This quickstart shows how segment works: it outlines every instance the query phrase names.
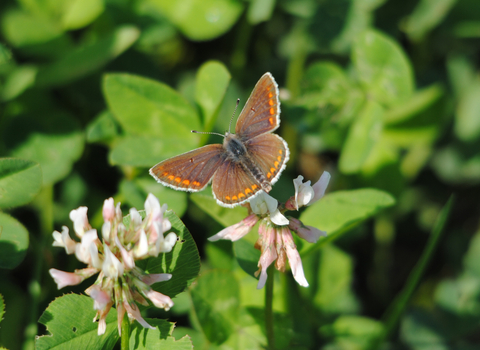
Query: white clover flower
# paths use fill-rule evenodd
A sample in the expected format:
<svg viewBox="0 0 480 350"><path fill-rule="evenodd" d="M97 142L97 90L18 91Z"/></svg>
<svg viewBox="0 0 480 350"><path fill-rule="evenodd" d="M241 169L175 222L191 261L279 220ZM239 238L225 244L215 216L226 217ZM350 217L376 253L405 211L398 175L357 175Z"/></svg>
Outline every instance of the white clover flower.
<svg viewBox="0 0 480 350"><path fill-rule="evenodd" d="M169 220L163 216L167 208L166 204L161 207L157 198L150 193L145 203L146 215L144 221L134 207L130 211L130 224L128 228L124 226L120 203L115 207L113 197L104 201L102 233L103 242L98 238L97 231L90 226L87 216L88 207L82 207L71 211L70 217L73 222L75 234L82 240L78 243L69 237L68 228L64 226L61 233L57 231L53 232L54 246L64 247L68 254L75 254L78 259L89 266L71 273L53 269L49 270L59 289L69 285L75 285L80 283L85 279L99 273L98 280L85 291L94 301L94 308L97 312L95 320L99 319L98 332L99 336L106 331L106 316L113 305L117 308L118 329L121 333L121 322L125 312L145 327L152 328L141 316L135 301L148 306L147 297L155 306L169 310L173 305L173 301L167 296L154 291L150 286L154 283L169 280L172 274L156 274L148 275L135 266L135 260L144 259L165 252L171 252L177 240L176 234L171 232L164 236L171 227Z"/></svg>

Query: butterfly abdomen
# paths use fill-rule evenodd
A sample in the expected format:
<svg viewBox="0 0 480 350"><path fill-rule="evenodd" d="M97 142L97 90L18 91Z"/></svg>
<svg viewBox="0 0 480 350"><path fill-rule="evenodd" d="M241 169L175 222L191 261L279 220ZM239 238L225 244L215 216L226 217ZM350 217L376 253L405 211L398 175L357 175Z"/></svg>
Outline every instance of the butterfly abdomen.
<svg viewBox="0 0 480 350"><path fill-rule="evenodd" d="M261 186L264 191L268 193L272 188L270 183L267 179L265 175L255 164L251 158L247 154L243 160L242 161L242 165L253 177Z"/></svg>
<svg viewBox="0 0 480 350"><path fill-rule="evenodd" d="M235 162L240 164L256 181L262 188L265 192L269 192L271 189L271 185L264 173L260 169L250 157L246 148L243 142L237 138L237 135L227 133L226 138L225 136L224 146L227 152L229 158Z"/></svg>

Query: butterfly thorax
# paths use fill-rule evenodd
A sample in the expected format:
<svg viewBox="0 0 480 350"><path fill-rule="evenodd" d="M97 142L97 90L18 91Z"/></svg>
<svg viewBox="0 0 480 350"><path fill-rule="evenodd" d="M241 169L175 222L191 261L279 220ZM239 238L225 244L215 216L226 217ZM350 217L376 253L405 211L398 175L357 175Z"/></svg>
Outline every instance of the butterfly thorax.
<svg viewBox="0 0 480 350"><path fill-rule="evenodd" d="M223 145L227 153L228 157L236 163L243 167L246 171L252 175L252 176L262 188L267 194L272 188L270 183L267 179L264 173L262 172L251 158L245 145L239 138L238 135L229 133L227 132L224 139Z"/></svg>

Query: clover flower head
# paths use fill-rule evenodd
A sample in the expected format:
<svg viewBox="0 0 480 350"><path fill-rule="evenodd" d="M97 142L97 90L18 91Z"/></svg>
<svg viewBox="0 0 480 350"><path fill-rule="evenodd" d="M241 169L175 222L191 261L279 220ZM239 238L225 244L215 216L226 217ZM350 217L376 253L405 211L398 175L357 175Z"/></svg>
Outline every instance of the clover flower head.
<svg viewBox="0 0 480 350"><path fill-rule="evenodd" d="M267 268L274 262L277 270L284 272L288 261L294 278L301 286L308 287L308 283L305 277L300 256L293 239L292 231L308 242L315 243L322 236L327 236L325 232L311 226L306 226L299 219L283 216L284 212L290 210L298 210L300 207L310 205L319 200L324 194L330 178L329 172L324 172L318 181L312 187L309 181L303 183L303 176L299 176L294 180L295 194L284 204L279 205L277 200L266 193L262 192L251 200L249 204L249 215L240 222L226 228L209 238L210 242L225 238L235 242L244 236L260 221L258 231L259 237L254 246L262 252L258 264L259 269L255 274L259 279L257 289L263 288L267 279Z"/></svg>
<svg viewBox="0 0 480 350"><path fill-rule="evenodd" d="M53 232L54 246L64 247L67 254L74 254L81 261L87 264L86 268L78 270L72 273L53 269L49 271L59 289L71 285L77 285L87 278L99 273L96 282L85 291L94 301L94 309L98 311L94 320L99 320L98 335L104 334L106 327L106 317L111 307L115 305L117 310L118 324L118 330L121 334L121 321L125 312L145 327L152 328L141 316L135 302L148 305L147 298L157 307L169 310L173 305L171 298L153 290L149 285L159 282L169 280L172 274L147 274L135 266L135 261L171 251L177 240L176 234L172 232L164 235L171 227L171 223L164 216L167 206L161 206L157 198L150 193L145 203L146 216L143 220L135 208L130 209L130 222L129 227L125 227L119 202L115 207L113 197L105 200L102 212L104 220L102 227L102 241L98 237L96 229L92 228L88 222L87 213L88 208L82 207L71 211L70 218L73 222L74 230L80 242L70 239L68 228L64 226L61 233L57 231Z"/></svg>

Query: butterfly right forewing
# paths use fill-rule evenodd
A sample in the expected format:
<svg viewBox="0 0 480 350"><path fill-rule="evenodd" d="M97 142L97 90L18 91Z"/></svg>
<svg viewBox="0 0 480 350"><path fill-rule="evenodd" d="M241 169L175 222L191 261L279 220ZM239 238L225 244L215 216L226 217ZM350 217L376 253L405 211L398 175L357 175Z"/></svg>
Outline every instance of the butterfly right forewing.
<svg viewBox="0 0 480 350"><path fill-rule="evenodd" d="M211 144L180 155L179 155L161 162L150 169L150 174L159 182L169 187L179 190L195 192L204 189L227 156L223 147L219 144Z"/></svg>
<svg viewBox="0 0 480 350"><path fill-rule="evenodd" d="M235 132L242 138L249 139L264 133L271 132L278 128L280 121L280 107L278 86L270 73L265 73L257 83L240 114L236 125Z"/></svg>

